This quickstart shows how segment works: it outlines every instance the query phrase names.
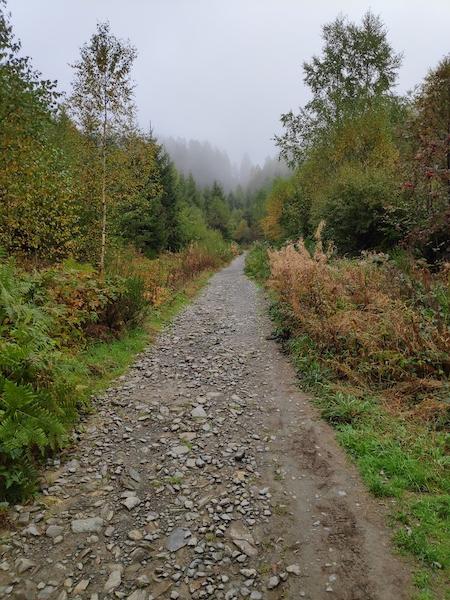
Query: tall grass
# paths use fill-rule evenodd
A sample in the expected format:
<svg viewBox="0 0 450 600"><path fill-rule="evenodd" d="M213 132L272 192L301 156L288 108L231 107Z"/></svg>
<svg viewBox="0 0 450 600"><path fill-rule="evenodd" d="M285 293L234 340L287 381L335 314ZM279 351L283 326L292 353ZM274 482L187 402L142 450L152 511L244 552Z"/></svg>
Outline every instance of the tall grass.
<svg viewBox="0 0 450 600"><path fill-rule="evenodd" d="M262 283L266 281L270 274L270 269L267 255L268 245L263 242L257 242L252 247L246 258L245 269L246 274L255 279L258 283Z"/></svg>
<svg viewBox="0 0 450 600"><path fill-rule="evenodd" d="M222 242L212 249L199 244L192 244L180 252L175 253L167 252L154 259L150 259L138 253L131 247L115 252L109 261L109 271L124 277L139 277L143 282L144 295L150 306L157 307L163 303L175 292L180 289L188 282L194 279L202 272L218 268L236 254L238 249Z"/></svg>

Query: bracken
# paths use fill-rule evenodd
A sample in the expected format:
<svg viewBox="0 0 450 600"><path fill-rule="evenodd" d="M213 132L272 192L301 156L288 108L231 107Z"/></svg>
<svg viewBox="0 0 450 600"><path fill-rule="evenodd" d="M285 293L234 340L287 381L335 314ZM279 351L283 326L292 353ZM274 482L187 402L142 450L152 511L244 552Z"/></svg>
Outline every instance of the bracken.
<svg viewBox="0 0 450 600"><path fill-rule="evenodd" d="M448 324L449 270L444 268L439 274L432 274L423 265L415 267L406 272L385 255L367 254L358 260L334 259L332 249L323 250L319 230L315 251L309 252L302 240L289 244L278 250L267 250L270 269L269 287L276 291L293 335L307 335L313 342L323 361L338 377L359 385L369 385L383 391L383 396L395 406L430 419L448 412L448 377L450 370L450 330Z"/></svg>

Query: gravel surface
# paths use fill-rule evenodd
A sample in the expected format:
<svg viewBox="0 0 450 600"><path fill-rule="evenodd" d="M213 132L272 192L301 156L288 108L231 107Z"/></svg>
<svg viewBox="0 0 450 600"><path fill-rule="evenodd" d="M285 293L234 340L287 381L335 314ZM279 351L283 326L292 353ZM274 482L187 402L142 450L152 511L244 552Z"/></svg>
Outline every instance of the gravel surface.
<svg viewBox="0 0 450 600"><path fill-rule="evenodd" d="M398 600L409 598L407 568L392 554L380 507L366 495L355 471L336 444L330 429L319 420L307 397L299 392L293 370L270 337L271 327L262 293L243 275L243 255L213 277L203 292L142 355L116 385L94 401L94 414L85 420L72 449L47 468L41 494L34 504L14 507L14 530L0 549L0 597L33 600L126 598L130 600L172 599L300 599Z"/></svg>

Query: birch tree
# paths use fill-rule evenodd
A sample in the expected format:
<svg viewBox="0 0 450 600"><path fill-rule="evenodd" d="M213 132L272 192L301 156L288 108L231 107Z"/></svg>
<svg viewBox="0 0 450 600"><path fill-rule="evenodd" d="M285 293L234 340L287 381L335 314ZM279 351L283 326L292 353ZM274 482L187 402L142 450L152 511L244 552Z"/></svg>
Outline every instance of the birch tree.
<svg viewBox="0 0 450 600"><path fill-rule="evenodd" d="M134 86L130 76L133 63L137 55L136 50L128 41L121 40L111 33L109 22L97 24L97 29L88 42L81 47L79 60L73 65L75 76L72 85L72 94L69 102L73 115L85 134L93 138L99 150L101 182L100 204L101 208L100 229L100 247L99 270L104 275L107 236L108 203L111 198L108 188L108 172L107 168L108 150L112 140L133 124L134 114L133 94Z"/></svg>
<svg viewBox="0 0 450 600"><path fill-rule="evenodd" d="M302 163L311 147L316 143L319 137L327 137L330 129L340 124L343 120L360 115L370 108L377 100L391 98L402 56L395 53L388 40L388 34L381 20L369 11L364 16L360 25L350 22L345 17L339 17L334 21L324 26L322 32L323 44L322 55L312 57L310 62L303 62L304 81L311 93L311 99L296 115L292 110L281 115L281 123L284 130L282 134L275 136L276 145L280 148L280 155L292 169Z"/></svg>

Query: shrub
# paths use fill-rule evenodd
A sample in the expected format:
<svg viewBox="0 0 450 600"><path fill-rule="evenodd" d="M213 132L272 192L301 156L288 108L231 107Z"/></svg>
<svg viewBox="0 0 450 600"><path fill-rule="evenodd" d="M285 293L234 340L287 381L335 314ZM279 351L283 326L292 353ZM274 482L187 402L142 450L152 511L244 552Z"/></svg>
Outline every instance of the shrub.
<svg viewBox="0 0 450 600"><path fill-rule="evenodd" d="M404 245L425 258L429 263L441 265L446 261L450 261L450 207L437 214L435 214L424 223L414 228L405 238Z"/></svg>
<svg viewBox="0 0 450 600"><path fill-rule="evenodd" d="M154 259L149 259L130 248L119 250L110 258L109 271L115 275L126 279L136 277L140 278L143 283L143 294L150 306L157 307L162 304L187 283L205 271L215 269L229 260L233 254L230 244L226 244L220 234L220 233L209 230L210 240L192 244L180 252L174 253L167 252Z"/></svg>
<svg viewBox="0 0 450 600"><path fill-rule="evenodd" d="M268 260L267 247L264 243L255 243L246 258L245 269L246 274L253 278L260 283L266 280L270 274L270 269Z"/></svg>
<svg viewBox="0 0 450 600"><path fill-rule="evenodd" d="M109 331L119 332L126 327L135 326L142 322L147 310L148 303L145 297L145 284L143 279L138 276L131 276L114 283L115 293L112 301L107 303L99 317L99 324L108 327Z"/></svg>
<svg viewBox="0 0 450 600"><path fill-rule="evenodd" d="M390 203L397 193L392 179L382 170L365 170L347 167L339 176L329 192L321 214L327 225L327 232L336 244L340 252L354 254L366 249L376 248L390 243L386 237L385 216L385 206Z"/></svg>
<svg viewBox="0 0 450 600"><path fill-rule="evenodd" d="M143 317L147 303L144 293L144 282L137 274L124 277L108 274L104 280L91 266L68 261L61 265L40 271L33 276L32 298L54 318L55 329L53 334L58 340L60 345L81 346L91 337L105 337L118 334L124 327L137 324Z"/></svg>
<svg viewBox="0 0 450 600"><path fill-rule="evenodd" d="M333 259L330 252L324 252L320 241L312 254L302 241L268 252L271 274L268 284L277 293L281 307L285 307L286 319L294 336L306 336L311 339L323 363L334 372L336 377L347 380L358 386L368 386L382 391L391 406L433 419L440 423L449 409L445 399L449 389L450 359L448 353L450 334L446 307L449 299L448 273L433 274L424 266L415 268L408 274L400 270L396 264L385 255L368 254L359 259L351 260Z"/></svg>

